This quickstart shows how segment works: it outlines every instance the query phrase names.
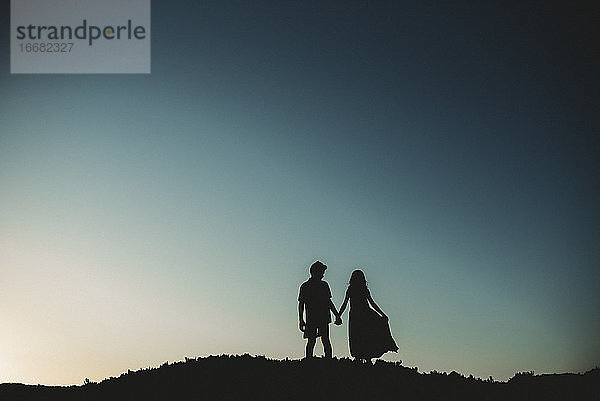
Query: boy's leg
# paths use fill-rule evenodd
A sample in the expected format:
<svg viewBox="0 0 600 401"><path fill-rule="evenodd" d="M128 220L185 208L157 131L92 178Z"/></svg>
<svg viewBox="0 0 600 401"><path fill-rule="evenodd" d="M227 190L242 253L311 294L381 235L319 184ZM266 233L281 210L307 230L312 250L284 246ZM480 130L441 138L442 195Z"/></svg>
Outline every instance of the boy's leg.
<svg viewBox="0 0 600 401"><path fill-rule="evenodd" d="M316 342L316 338L314 337L308 338L308 339L306 347L306 358L312 358L314 353L314 349Z"/></svg>
<svg viewBox="0 0 600 401"><path fill-rule="evenodd" d="M322 326L321 335L321 340L322 342L325 355L326 358L332 358L332 347L329 336L329 326L327 323L323 328Z"/></svg>
<svg viewBox="0 0 600 401"><path fill-rule="evenodd" d="M306 346L306 358L312 358L314 354L314 348L316 343L317 333L317 327L313 324L307 324L307 325L305 329L305 336L308 340Z"/></svg>

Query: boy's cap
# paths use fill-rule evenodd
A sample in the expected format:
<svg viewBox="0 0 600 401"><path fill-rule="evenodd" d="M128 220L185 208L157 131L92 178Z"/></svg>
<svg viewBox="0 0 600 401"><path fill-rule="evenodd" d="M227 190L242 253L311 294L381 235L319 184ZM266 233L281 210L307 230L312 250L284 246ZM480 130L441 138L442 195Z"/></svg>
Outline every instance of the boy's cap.
<svg viewBox="0 0 600 401"><path fill-rule="evenodd" d="M310 268L310 273L313 274L318 271L322 271L324 272L327 268L327 266L321 262L319 261L317 261L313 263Z"/></svg>

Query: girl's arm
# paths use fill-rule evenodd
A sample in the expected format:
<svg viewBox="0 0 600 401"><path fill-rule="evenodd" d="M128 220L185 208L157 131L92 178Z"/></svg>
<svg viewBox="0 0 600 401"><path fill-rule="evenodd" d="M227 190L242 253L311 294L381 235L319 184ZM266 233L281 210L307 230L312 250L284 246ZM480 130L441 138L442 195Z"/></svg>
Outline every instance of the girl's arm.
<svg viewBox="0 0 600 401"><path fill-rule="evenodd" d="M340 308L339 312L340 316L342 315L345 310L346 307L349 299L349 294L347 289L343 303Z"/></svg>
<svg viewBox="0 0 600 401"><path fill-rule="evenodd" d="M385 319L388 320L388 318L386 314L382 311L372 298L370 294L371 293L368 293L367 298L372 307Z"/></svg>

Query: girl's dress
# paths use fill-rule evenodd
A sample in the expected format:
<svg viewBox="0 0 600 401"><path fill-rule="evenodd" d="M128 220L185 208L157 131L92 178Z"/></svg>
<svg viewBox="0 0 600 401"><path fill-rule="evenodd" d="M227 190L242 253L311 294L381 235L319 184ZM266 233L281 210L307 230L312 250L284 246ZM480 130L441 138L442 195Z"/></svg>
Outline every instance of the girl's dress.
<svg viewBox="0 0 600 401"><path fill-rule="evenodd" d="M353 357L362 359L379 358L386 352L391 351L396 352L398 347L392 337L388 322L368 305L368 298L370 294L368 288L358 289L347 288L350 302L349 321L349 340L350 352Z"/></svg>

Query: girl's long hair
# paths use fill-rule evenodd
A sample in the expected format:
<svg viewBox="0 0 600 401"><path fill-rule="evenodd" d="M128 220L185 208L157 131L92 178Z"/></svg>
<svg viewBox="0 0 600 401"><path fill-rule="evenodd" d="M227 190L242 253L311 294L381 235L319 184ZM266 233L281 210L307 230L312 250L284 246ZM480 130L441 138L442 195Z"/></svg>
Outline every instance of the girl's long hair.
<svg viewBox="0 0 600 401"><path fill-rule="evenodd" d="M358 269L352 272L349 282L349 289L351 294L356 295L361 295L367 293L367 285L366 278L363 271Z"/></svg>

